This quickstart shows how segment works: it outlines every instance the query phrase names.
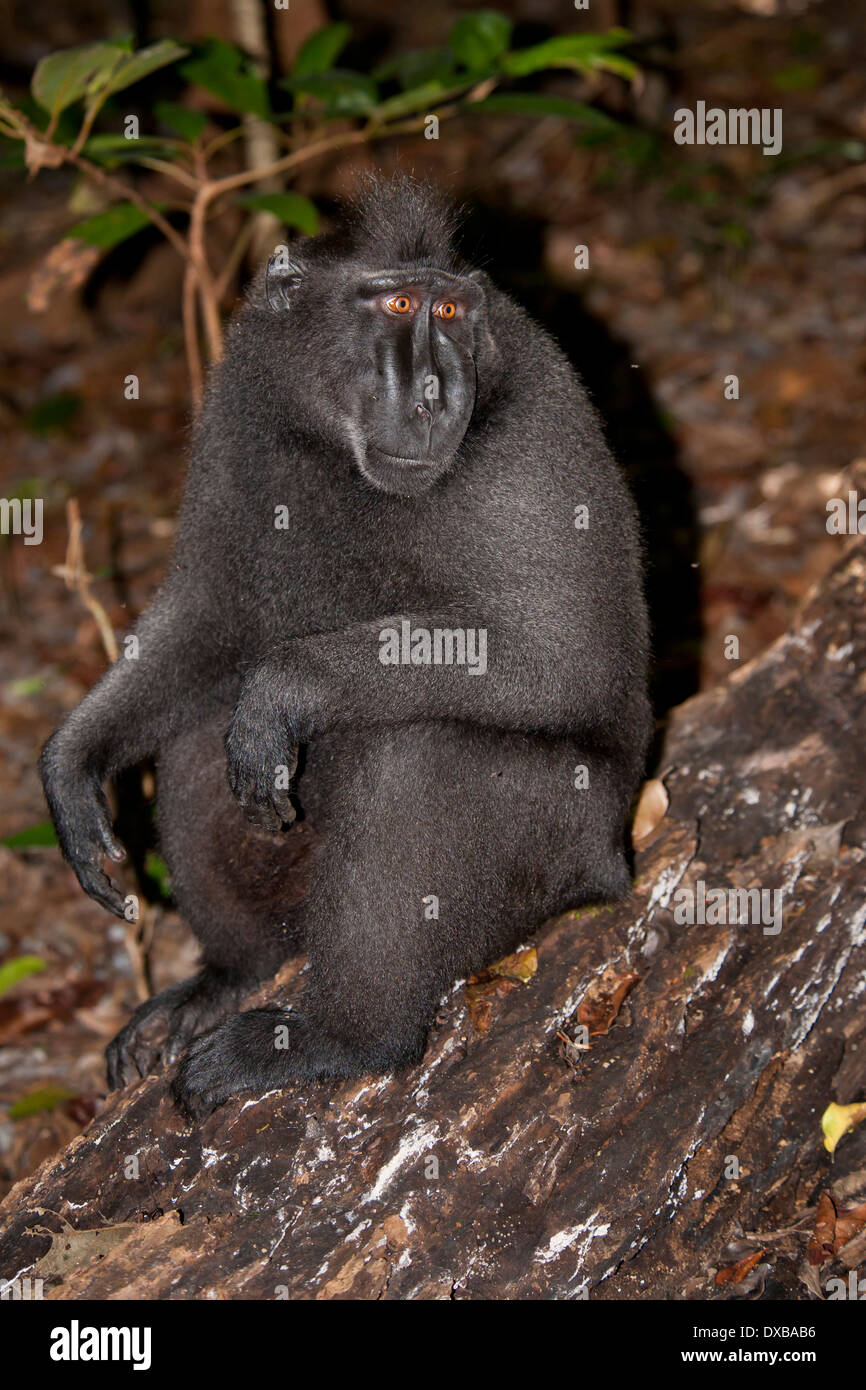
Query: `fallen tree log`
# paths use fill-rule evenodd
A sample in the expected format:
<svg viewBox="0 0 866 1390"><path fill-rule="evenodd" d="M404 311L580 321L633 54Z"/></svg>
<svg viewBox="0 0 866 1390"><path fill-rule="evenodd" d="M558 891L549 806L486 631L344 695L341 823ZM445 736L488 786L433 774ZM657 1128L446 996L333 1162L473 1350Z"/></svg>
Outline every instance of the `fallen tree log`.
<svg viewBox="0 0 866 1390"><path fill-rule="evenodd" d="M423 1064L402 1075L240 1098L189 1128L172 1104L163 1076L110 1097L104 1112L60 1155L48 1161L9 1194L0 1211L0 1277L43 1277L48 1297L77 1298L808 1298L821 1295L827 1267L803 1260L818 1194L831 1189L838 1202L866 1199L866 1124L848 1133L831 1159L822 1142L821 1115L829 1103L866 1100L866 546L854 541L809 599L794 629L723 684L673 712L659 769L669 810L638 847L633 900L617 908L571 913L549 924L536 937L537 969L526 982L501 978L456 989L443 1005ZM764 915L746 923L712 919L712 890L764 890ZM299 987L297 962L282 977L291 992ZM680 921L690 900L707 921ZM534 957L522 957L517 976L530 975Z"/></svg>

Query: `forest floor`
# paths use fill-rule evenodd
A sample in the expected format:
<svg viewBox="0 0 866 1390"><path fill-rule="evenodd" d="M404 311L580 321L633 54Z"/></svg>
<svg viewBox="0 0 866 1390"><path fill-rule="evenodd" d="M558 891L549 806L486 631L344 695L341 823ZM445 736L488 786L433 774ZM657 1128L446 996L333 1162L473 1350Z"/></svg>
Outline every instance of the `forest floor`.
<svg viewBox="0 0 866 1390"><path fill-rule="evenodd" d="M821 22L708 15L677 21L678 103L784 107L785 149L776 159L743 149L681 151L666 137L588 149L557 122L467 121L438 143L420 141L311 169L299 189L324 200L349 188L360 166L403 164L438 179L474 205L491 272L542 315L583 369L642 498L678 479L689 510L670 517L669 543L700 580L693 600L666 569L664 497L650 531L650 560L657 574L657 618L691 639L666 643L659 654L659 711L696 688L715 685L786 630L801 596L839 555L839 540L826 530L826 502L840 494L842 471L864 451L866 336L866 183L840 191L837 177L866 155L866 77L849 60L863 46L865 18L840 5L821 7ZM0 349L5 360L0 415L5 442L0 493L45 498L45 537L40 547L1 538L2 646L0 653L0 839L43 823L46 813L34 765L41 743L106 668L97 624L52 569L65 561L67 499L79 502L94 590L120 635L147 602L167 565L188 439L188 400L179 316L180 268L169 248L152 244L133 263L116 256L81 290L57 286L42 313L24 307L68 221L69 182L47 173L27 187L4 175L8 195L0 219ZM152 947L83 896L54 848L0 848L0 961L36 954L45 967L0 998L0 1195L83 1128L105 1101L102 1050L149 984L159 988L191 972L196 952L175 913L154 894ZM666 97L660 77L638 99L638 117L651 124ZM140 400L125 400L123 378L132 371L140 378ZM572 269L577 244L590 247L589 270ZM725 377L739 377L739 399L725 399ZM739 662L724 655L730 635L739 638Z"/></svg>

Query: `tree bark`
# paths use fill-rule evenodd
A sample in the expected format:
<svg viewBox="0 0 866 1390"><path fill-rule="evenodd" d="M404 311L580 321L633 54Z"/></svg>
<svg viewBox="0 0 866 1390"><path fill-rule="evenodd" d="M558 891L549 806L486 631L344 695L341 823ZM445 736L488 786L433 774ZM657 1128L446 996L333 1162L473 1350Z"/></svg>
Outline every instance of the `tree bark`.
<svg viewBox="0 0 866 1390"><path fill-rule="evenodd" d="M403 1076L295 1088L230 1102L198 1129L185 1126L159 1076L111 1097L104 1112L62 1153L14 1188L1 1208L0 1276L44 1276L47 1296L59 1298L641 1298L814 1297L821 1286L802 1260L813 1206L822 1188L852 1202L866 1197L866 1123L848 1133L830 1159L819 1126L826 1105L866 1100L866 909L863 892L866 815L863 768L866 629L866 544L840 540L840 561L806 601L795 628L720 686L685 703L671 717L659 769L671 802L664 818L638 848L634 898L620 907L566 914L536 934L538 969L529 982L490 987L484 1009L469 1009L462 985L444 1002L423 1063ZM771 935L763 923L687 925L675 920L676 893L699 884L782 891L782 929ZM735 1266L745 1249L761 1261L745 1279L716 1282L715 1272ZM97 1252L72 1232L109 1227ZM582 1021L594 1028L588 1052L571 1046ZM299 988L297 962L280 979Z"/></svg>

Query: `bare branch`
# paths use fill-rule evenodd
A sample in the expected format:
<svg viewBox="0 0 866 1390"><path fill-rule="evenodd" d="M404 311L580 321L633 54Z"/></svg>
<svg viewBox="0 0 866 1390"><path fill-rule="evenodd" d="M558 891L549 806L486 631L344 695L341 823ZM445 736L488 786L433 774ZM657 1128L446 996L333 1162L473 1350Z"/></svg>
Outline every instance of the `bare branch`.
<svg viewBox="0 0 866 1390"><path fill-rule="evenodd" d="M82 535L83 529L77 498L70 498L66 504L68 531L66 559L64 565L52 567L52 573L64 579L68 588L78 593L84 605L96 621L107 657L112 664L118 659L119 650L112 624L103 606L91 592L90 586L93 576L88 572L85 564Z"/></svg>

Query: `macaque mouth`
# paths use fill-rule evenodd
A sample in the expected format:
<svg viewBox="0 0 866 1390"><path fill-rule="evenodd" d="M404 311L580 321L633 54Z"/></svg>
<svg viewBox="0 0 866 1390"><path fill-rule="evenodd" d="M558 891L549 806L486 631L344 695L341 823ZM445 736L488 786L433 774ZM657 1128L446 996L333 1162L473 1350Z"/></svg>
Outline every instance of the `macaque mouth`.
<svg viewBox="0 0 866 1390"><path fill-rule="evenodd" d="M437 461L433 459L420 459L393 455L375 446L371 446L372 452L380 459L390 463L408 467L425 468L437 466Z"/></svg>

